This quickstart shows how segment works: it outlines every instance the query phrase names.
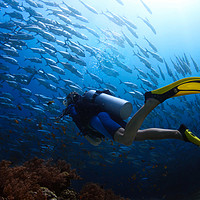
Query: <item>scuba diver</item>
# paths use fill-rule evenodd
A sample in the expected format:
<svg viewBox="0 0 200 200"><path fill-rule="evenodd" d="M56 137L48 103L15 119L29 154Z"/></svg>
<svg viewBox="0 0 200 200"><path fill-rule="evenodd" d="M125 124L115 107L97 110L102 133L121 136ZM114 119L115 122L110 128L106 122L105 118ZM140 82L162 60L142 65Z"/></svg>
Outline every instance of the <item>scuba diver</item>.
<svg viewBox="0 0 200 200"><path fill-rule="evenodd" d="M190 142L200 147L200 139L191 132L185 125L181 124L178 130L155 128L150 128L142 130L138 130L149 113L162 102L169 98L190 94L200 93L200 77L191 77L182 79L164 87L145 93L145 103L133 116L127 123L122 119L127 117L121 116L121 110L126 103L121 99L112 96L109 90L101 91L92 91L85 92L82 96L75 92L70 93L62 103L67 107L59 117L60 118L64 117L64 115L69 115L73 120L83 135L91 144L96 146L100 144L103 138L108 137L119 143L129 146L135 141L170 139L178 139L186 142ZM113 114L115 110L120 110L119 115ZM125 105L125 112L132 110Z"/></svg>

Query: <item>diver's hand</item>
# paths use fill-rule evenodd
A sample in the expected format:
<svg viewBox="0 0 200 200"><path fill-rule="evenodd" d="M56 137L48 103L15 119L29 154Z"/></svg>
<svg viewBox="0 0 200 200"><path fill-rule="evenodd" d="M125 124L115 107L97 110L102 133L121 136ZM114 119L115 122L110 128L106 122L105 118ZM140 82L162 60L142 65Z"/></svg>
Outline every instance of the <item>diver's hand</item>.
<svg viewBox="0 0 200 200"><path fill-rule="evenodd" d="M91 137L88 135L83 136L86 138L88 142L94 146L98 146L102 141L101 138L97 137Z"/></svg>

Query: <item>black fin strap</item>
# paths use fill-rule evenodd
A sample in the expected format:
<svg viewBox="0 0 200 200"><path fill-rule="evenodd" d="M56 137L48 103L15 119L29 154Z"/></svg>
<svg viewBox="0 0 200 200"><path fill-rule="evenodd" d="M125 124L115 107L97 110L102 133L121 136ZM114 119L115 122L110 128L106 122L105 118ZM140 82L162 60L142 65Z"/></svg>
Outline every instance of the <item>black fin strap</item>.
<svg viewBox="0 0 200 200"><path fill-rule="evenodd" d="M184 140L184 141L189 142L188 138L186 137L185 132L187 128L184 124L181 124L178 130L181 134Z"/></svg>
<svg viewBox="0 0 200 200"><path fill-rule="evenodd" d="M164 102L165 100L172 97L179 92L178 88L176 87L174 88L173 88L170 90L162 94L153 94L150 92L146 92L145 95L145 102L146 104L146 100L149 98L153 98L157 99L160 103Z"/></svg>
<svg viewBox="0 0 200 200"><path fill-rule="evenodd" d="M93 104L94 103L97 96L99 96L101 93L98 91L96 91L93 96L92 99Z"/></svg>

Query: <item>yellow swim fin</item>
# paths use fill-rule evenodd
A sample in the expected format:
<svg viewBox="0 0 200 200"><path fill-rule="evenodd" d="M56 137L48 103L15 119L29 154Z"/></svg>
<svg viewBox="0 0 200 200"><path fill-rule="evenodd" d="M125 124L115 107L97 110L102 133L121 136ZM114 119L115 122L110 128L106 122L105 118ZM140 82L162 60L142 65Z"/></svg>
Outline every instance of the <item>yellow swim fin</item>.
<svg viewBox="0 0 200 200"><path fill-rule="evenodd" d="M182 136L184 140L184 141L193 143L194 144L198 146L200 146L200 138L199 138L192 133L184 124L181 124L178 130L182 135Z"/></svg>
<svg viewBox="0 0 200 200"><path fill-rule="evenodd" d="M145 103L148 98L154 98L161 102L161 103L167 99L169 98L186 95L191 94L195 94L200 93L200 77L190 77L188 78L184 78L177 81L173 83L158 89L148 92L145 93Z"/></svg>

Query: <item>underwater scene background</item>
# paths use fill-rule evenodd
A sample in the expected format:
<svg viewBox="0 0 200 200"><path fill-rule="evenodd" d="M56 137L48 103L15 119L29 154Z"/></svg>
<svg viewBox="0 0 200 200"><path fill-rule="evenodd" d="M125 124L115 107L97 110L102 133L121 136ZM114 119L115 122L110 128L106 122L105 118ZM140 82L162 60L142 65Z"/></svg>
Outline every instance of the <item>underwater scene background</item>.
<svg viewBox="0 0 200 200"><path fill-rule="evenodd" d="M9 160L15 165L22 164L26 161L36 157L45 159L64 160L72 166L83 179L71 184L77 191L87 182L99 183L104 188L111 189L118 195L131 199L198 199L199 181L200 176L199 169L200 160L199 156L200 150L195 145L176 140L167 140L135 142L129 147L124 146L107 139L97 147L91 146L79 133L78 129L69 117L65 117L61 120L55 119L61 114L64 107L62 103L64 97L71 91L76 91L82 94L86 91L92 89L108 89L116 96L130 101L133 105L133 112L131 116L144 104L144 92L164 86L181 78L199 76L199 42L200 29L199 24L199 0L161 0L106 0L66 0L62 1L0 0L0 89L0 160ZM183 122L194 133L199 137L199 129L200 95L188 95L167 100L150 113L144 122L141 129L155 127L177 129Z"/></svg>

